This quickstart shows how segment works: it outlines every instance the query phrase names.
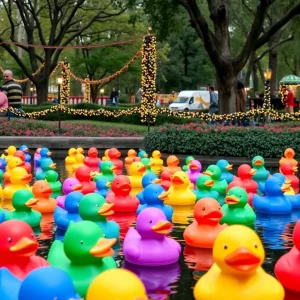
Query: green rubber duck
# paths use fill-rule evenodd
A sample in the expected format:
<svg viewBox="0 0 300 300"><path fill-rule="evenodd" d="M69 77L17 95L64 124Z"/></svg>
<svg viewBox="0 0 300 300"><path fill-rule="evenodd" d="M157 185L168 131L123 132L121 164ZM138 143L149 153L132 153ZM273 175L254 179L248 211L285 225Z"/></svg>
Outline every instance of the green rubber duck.
<svg viewBox="0 0 300 300"><path fill-rule="evenodd" d="M94 176L94 181L96 181L101 178L103 178L107 180L108 182L112 182L113 180L116 176L114 173L114 172L116 169L116 168L113 163L114 162L108 161L102 161L100 165L100 169L101 173Z"/></svg>
<svg viewBox="0 0 300 300"><path fill-rule="evenodd" d="M7 211L5 212L6 218L5 217L6 220L10 219L14 219L21 220L27 223L32 227L36 227L40 226L40 223L42 218L42 214L38 211L33 210L32 208L34 208L38 201L34 196L32 192L26 189L20 189L14 193L12 200L12 204L15 210L11 211Z"/></svg>
<svg viewBox="0 0 300 300"><path fill-rule="evenodd" d="M193 160L194 160L196 159L192 156L187 156L185 161L186 165L183 165L182 170L183 171L185 172L189 170L189 166L188 168L189 163Z"/></svg>
<svg viewBox="0 0 300 300"><path fill-rule="evenodd" d="M219 194L218 199L217 199L221 206L222 204L223 206L225 199L224 201L226 194L226 190L228 186L228 184L226 180L220 180L222 173L221 169L216 165L210 165L202 174L210 176L214 183L213 188L212 186L211 191L217 191Z"/></svg>
<svg viewBox="0 0 300 300"><path fill-rule="evenodd" d="M255 156L252 161L252 166L256 171L256 172L252 177L252 179L258 183L265 183L265 182L268 178L270 174L270 173L265 167L265 161L263 157L261 156Z"/></svg>
<svg viewBox="0 0 300 300"><path fill-rule="evenodd" d="M195 193L196 197L196 201L200 200L200 199L208 197L211 198L218 200L219 194L217 191L212 191L211 189L214 184L214 182L210 176L206 175L201 175L197 178L196 185L197 189L192 191Z"/></svg>
<svg viewBox="0 0 300 300"><path fill-rule="evenodd" d="M0 183L2 186L3 182L3 172L4 171L0 170Z"/></svg>
<svg viewBox="0 0 300 300"><path fill-rule="evenodd" d="M50 170L46 172L46 176L45 179L49 184L53 192L50 197L51 198L56 198L61 195L62 185L60 181L58 179L59 176L57 172L53 170Z"/></svg>
<svg viewBox="0 0 300 300"><path fill-rule="evenodd" d="M141 163L146 167L146 172L144 174L152 173L155 174L152 170L151 167L151 162L150 158L146 157L145 157L141 159Z"/></svg>
<svg viewBox="0 0 300 300"><path fill-rule="evenodd" d="M57 240L52 244L48 255L48 262L52 265L68 273L72 280L75 287L76 291L81 297L85 298L89 286L96 276L108 269L116 268L116 264L114 260L111 256L114 253L112 247L116 243L117 239L108 239L104 238L104 234L100 227L95 223L90 221L82 221L77 223L71 222L69 225L65 235L64 242Z"/></svg>
<svg viewBox="0 0 300 300"><path fill-rule="evenodd" d="M226 203L222 206L223 216L220 222L221 224L225 223L231 225L238 224L248 226L252 228L254 227L254 223L256 219L256 216L253 210L248 203L248 195L245 189L238 187L232 187L228 192L225 199Z"/></svg>

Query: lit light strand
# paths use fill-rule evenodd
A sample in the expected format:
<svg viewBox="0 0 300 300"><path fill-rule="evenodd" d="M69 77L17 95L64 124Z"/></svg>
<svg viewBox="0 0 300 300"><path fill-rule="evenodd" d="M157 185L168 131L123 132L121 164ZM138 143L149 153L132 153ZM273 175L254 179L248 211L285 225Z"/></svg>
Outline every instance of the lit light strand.
<svg viewBox="0 0 300 300"><path fill-rule="evenodd" d="M67 74L66 69L70 69L70 67L69 62L68 62L65 57L65 61L63 63L65 67L66 68L62 68L61 72L63 79L61 87L60 100L61 104L67 104L69 103L70 91L70 76Z"/></svg>

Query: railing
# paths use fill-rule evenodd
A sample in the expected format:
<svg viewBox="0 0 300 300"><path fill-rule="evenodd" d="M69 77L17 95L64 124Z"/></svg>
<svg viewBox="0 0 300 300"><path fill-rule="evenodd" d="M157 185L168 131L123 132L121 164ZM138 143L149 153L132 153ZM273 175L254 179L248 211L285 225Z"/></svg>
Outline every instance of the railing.
<svg viewBox="0 0 300 300"><path fill-rule="evenodd" d="M37 103L37 97L35 96L29 97L31 96L23 96L22 99L22 104L31 105L36 105ZM69 100L69 104L78 104L83 102L84 101L84 97L82 96L70 96ZM95 103L96 104L106 106L109 101L109 96L104 96L102 97L97 97ZM48 97L48 101L52 101L56 98L50 97Z"/></svg>

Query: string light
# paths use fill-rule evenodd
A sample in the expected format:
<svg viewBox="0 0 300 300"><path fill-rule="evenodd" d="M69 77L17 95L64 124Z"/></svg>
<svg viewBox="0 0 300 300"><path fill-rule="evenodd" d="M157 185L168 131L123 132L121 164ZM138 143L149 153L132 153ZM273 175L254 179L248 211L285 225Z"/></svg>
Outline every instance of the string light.
<svg viewBox="0 0 300 300"><path fill-rule="evenodd" d="M70 70L68 69L70 69L69 61L68 63L67 58L65 58L65 60L63 63L65 67L66 68L62 68L61 73L63 77L63 79L61 87L60 100L61 104L68 104L70 95L70 76L67 74L66 69Z"/></svg>
<svg viewBox="0 0 300 300"><path fill-rule="evenodd" d="M91 94L91 87L89 82L89 78L88 75L86 81L85 79L84 88L85 86L84 91L84 101L85 103L89 103L90 102Z"/></svg>

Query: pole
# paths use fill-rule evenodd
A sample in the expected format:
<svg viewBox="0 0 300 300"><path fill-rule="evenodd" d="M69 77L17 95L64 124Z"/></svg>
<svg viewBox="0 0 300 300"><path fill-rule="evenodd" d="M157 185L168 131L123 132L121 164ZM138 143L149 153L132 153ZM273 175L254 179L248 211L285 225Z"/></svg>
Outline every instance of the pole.
<svg viewBox="0 0 300 300"><path fill-rule="evenodd" d="M33 91L31 89L30 94L30 105L32 105L32 103Z"/></svg>
<svg viewBox="0 0 300 300"><path fill-rule="evenodd" d="M61 86L59 83L58 88L58 106L59 104L58 113L58 133L60 136L61 132L61 121L60 106L60 101L61 99L60 94Z"/></svg>

